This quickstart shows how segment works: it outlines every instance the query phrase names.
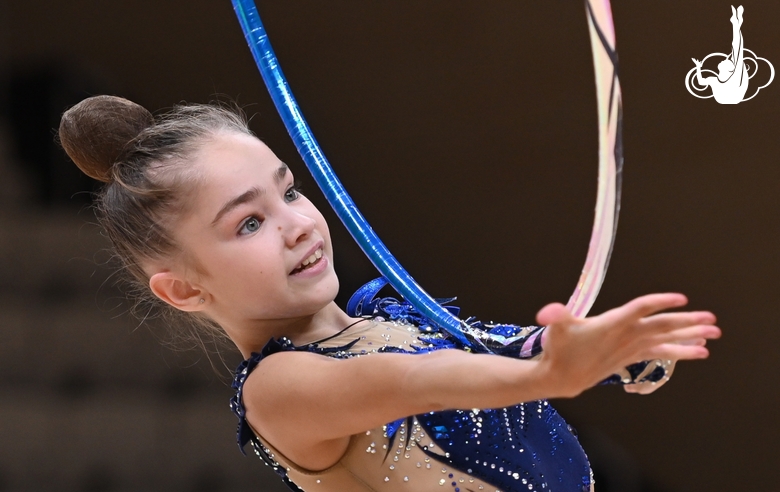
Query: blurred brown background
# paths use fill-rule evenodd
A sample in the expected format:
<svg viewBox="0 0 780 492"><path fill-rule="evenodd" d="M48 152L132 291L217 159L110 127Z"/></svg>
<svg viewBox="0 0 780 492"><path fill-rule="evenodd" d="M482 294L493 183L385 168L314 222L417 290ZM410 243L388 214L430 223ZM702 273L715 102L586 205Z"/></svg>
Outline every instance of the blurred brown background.
<svg viewBox="0 0 780 492"><path fill-rule="evenodd" d="M252 127L294 170L317 205L326 206L291 146L251 59L228 0L92 1L0 0L0 436L0 491L54 490L81 491L277 491L284 490L259 459L241 457L234 445L235 420L228 409L227 369L197 352L173 351L158 344L160 328L133 320L112 280L103 243L87 205L92 183L79 175L52 141L61 111L90 94L111 93L128 97L155 111L181 101L205 102L221 94L234 99L253 115ZM453 1L389 2L259 1L261 13L291 86L332 163L364 214L405 267L435 296L457 295L466 315L530 325L537 309L549 301L566 301L577 280L587 250L596 186L596 102L585 14L582 1ZM775 312L780 266L779 140L775 135L780 107L778 80L751 101L728 107L690 96L682 81L694 58L731 50L728 2L688 1L614 2L625 109L625 183L619 233L609 273L594 313L648 292L673 290L688 293L693 308L714 310L725 333L706 362L680 364L672 382L651 397L628 396L617 388L599 388L557 406L579 431L598 475L597 492L777 490L779 374L774 353L780 341ZM745 45L780 68L779 3L765 0L745 3ZM330 213L343 297L376 274ZM228 366L237 363L235 354L226 354Z"/></svg>

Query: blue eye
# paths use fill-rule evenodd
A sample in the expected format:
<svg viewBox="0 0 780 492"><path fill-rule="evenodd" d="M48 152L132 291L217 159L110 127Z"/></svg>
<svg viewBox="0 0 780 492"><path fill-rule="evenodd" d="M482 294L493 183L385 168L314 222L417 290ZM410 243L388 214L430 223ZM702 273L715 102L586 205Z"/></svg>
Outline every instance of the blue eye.
<svg viewBox="0 0 780 492"><path fill-rule="evenodd" d="M240 230L238 234L247 234L255 232L259 229L262 222L256 217L250 217L245 221Z"/></svg>
<svg viewBox="0 0 780 492"><path fill-rule="evenodd" d="M301 196L300 189L297 184L292 186L285 192L284 198L285 197L286 202L291 202L298 199Z"/></svg>

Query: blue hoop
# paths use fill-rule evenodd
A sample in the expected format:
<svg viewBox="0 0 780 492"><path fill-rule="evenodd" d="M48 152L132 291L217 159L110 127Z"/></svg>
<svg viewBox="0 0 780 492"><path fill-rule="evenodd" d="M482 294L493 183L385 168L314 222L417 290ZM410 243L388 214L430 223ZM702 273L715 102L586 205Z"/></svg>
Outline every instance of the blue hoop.
<svg viewBox="0 0 780 492"><path fill-rule="evenodd" d="M480 343L478 337L466 337L463 332L474 335L467 324L450 313L425 292L393 256L368 224L338 179L309 128L282 72L253 0L231 0L248 44L273 101L302 159L338 216L355 240L377 269L402 296L422 314L448 332L466 346ZM585 316L594 302L604 279L614 243L619 212L623 162L622 147L622 100L617 68L614 27L609 0L585 0L594 59L599 117L599 175L595 217L588 254L580 278L567 306L575 316Z"/></svg>

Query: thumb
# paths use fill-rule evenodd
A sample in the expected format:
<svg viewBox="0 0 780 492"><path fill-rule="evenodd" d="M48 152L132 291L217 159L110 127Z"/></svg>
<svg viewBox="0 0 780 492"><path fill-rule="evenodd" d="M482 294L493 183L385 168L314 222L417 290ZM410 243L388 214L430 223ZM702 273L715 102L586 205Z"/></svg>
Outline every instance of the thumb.
<svg viewBox="0 0 780 492"><path fill-rule="evenodd" d="M537 314L536 318L538 323L543 326L559 325L564 324L572 324L577 320L562 303L551 303L542 308Z"/></svg>

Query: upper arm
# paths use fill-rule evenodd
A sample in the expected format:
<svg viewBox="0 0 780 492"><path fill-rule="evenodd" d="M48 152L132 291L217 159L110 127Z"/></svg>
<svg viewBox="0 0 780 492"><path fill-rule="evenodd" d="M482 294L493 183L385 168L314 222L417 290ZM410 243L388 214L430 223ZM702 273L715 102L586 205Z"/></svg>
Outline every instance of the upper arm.
<svg viewBox="0 0 780 492"><path fill-rule="evenodd" d="M404 396L404 387L414 359L426 355L380 354L348 359L336 359L306 352L283 352L268 357L261 362L245 383L243 397L248 420L260 433L276 443L281 441L308 444L313 444L348 436L373 428L401 417L426 411L425 398L409 398Z"/></svg>

